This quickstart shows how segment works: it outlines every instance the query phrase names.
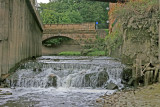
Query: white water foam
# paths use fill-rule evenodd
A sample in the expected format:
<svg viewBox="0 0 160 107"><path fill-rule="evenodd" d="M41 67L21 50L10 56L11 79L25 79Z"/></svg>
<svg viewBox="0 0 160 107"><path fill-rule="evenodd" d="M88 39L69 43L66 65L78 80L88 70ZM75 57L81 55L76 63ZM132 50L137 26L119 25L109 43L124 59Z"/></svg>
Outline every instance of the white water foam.
<svg viewBox="0 0 160 107"><path fill-rule="evenodd" d="M14 95L8 96L0 96L0 105L7 106L10 104L17 106L26 105L24 106L45 107L96 107L101 106L96 104L95 99L102 95L107 94L112 94L116 90L108 90L104 89L105 85L111 82L117 84L119 88L124 87L121 83L121 76L123 65L119 62L111 58L107 57L62 57L56 56L50 57L44 56L39 58L34 62L31 61L22 65L12 77L8 80L11 86L17 88L11 90ZM56 81L57 87L48 84L52 84L49 78L50 74L52 76L56 76ZM106 81L100 82L100 77L106 79Z"/></svg>

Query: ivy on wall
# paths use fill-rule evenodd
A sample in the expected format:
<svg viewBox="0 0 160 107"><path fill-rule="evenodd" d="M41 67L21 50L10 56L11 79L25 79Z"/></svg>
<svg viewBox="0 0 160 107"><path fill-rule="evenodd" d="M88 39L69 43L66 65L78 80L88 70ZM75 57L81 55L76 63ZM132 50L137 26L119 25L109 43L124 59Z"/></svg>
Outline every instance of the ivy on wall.
<svg viewBox="0 0 160 107"><path fill-rule="evenodd" d="M113 25L113 32L106 37L106 50L108 55L112 55L112 51L120 49L121 46L125 44L125 48L121 49L123 50L121 51L126 53L121 53L125 56L127 56L127 60L129 58L136 58L138 53L144 54L148 57L153 59L152 60L156 61L156 56L155 56L158 50L158 31L160 19L159 5L158 0L135 0L137 1L132 1L128 2L125 4L118 7L113 11L111 15L116 19L118 19L117 23ZM145 46L146 40L148 44L149 42L148 48L150 49L145 50L145 53L143 47ZM137 45L138 43L140 47L137 47L137 49L131 49L134 47L139 46ZM146 58L147 57L143 57L144 61ZM131 44L132 46L132 48L130 48Z"/></svg>

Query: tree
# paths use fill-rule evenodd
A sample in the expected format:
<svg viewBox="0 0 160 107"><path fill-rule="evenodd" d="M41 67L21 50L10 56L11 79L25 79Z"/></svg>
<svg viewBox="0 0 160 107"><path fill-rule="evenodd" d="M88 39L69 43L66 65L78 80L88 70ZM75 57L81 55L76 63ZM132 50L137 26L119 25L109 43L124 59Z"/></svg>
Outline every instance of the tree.
<svg viewBox="0 0 160 107"><path fill-rule="evenodd" d="M98 21L100 25L100 27L104 28L107 25L106 22L108 19L108 13L106 9L107 6L108 8L108 3L96 2L89 1L83 0L50 0L50 2L46 4L41 3L40 6L41 6L41 10L40 11L42 19L44 24L64 24L77 23L90 22L94 22Z"/></svg>

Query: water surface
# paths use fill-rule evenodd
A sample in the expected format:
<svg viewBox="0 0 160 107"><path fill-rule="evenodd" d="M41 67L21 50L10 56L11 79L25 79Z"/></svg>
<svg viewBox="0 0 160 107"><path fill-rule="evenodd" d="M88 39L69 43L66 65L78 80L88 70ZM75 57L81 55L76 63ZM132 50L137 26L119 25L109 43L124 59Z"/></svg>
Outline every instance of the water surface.
<svg viewBox="0 0 160 107"><path fill-rule="evenodd" d="M81 57L73 56L75 57L52 56L43 56L34 61L29 61L26 63L22 64L20 68L10 77L8 81L11 86L16 89L6 89L13 93L13 95L4 96L0 96L0 106L5 107L3 106L10 107L101 107L102 105L96 103L96 99L105 94L111 94L116 90L109 90L105 89L105 85L109 84L111 82L116 84L120 88L124 87L121 83L121 73L123 69L123 65L117 61L112 58L106 57L85 57L79 56ZM98 82L100 73L104 74L104 76L108 75L107 81L100 84ZM52 81L47 78L51 75L56 77L56 86L52 86Z"/></svg>

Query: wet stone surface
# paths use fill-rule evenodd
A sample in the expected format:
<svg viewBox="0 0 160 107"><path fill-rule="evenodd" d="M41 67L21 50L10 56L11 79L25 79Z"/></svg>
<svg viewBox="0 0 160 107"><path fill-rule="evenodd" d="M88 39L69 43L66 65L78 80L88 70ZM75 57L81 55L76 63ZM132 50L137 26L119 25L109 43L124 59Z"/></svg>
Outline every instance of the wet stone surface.
<svg viewBox="0 0 160 107"><path fill-rule="evenodd" d="M127 91L117 92L112 95L109 96L105 95L107 96L102 96L98 99L98 103L102 104L105 107L159 107L160 105L160 84L155 84L148 86L144 87L134 90Z"/></svg>
<svg viewBox="0 0 160 107"><path fill-rule="evenodd" d="M12 95L12 92L9 90L3 89L5 88L0 88L0 96L5 95Z"/></svg>

